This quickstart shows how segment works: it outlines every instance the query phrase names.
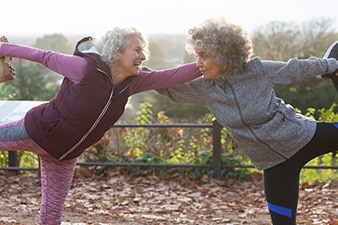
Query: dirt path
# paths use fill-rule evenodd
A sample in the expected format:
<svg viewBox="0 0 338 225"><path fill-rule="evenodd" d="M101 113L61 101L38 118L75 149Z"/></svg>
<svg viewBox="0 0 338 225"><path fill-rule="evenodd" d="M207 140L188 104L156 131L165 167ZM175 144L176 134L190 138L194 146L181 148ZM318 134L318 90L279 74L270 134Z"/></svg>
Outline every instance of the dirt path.
<svg viewBox="0 0 338 225"><path fill-rule="evenodd" d="M90 176L86 173L86 179L83 172L77 172L65 206L65 211L63 217L63 225L85 225L89 224L104 225L141 225L146 224L159 225L180 224L209 225L213 224L236 225L242 224L259 225L266 225L271 224L265 202L261 179L257 178L247 181L239 181L229 180L225 182L206 177L195 179L188 175L177 174L160 176L145 173L130 175L124 175L116 171L112 171L104 177ZM40 188L38 182L37 174L16 175L0 175L0 195L2 203L0 205L0 224L23 225L34 225L39 223ZM298 224L338 225L338 206L337 195L338 182L333 182L328 184L305 184L301 185L298 219Z"/></svg>

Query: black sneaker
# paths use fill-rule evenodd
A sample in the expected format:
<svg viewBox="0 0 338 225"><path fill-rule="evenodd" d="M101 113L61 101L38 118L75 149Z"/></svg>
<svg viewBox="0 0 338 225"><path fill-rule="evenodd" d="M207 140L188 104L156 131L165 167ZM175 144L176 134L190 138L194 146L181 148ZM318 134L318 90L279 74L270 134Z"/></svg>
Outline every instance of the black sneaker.
<svg viewBox="0 0 338 225"><path fill-rule="evenodd" d="M334 59L338 60L338 41L336 41L330 45L323 58L325 59L330 58L336 58ZM338 93L338 76L336 76L337 71L338 73L338 68L336 71L332 73L327 73L320 76L323 78L330 78L333 83Z"/></svg>

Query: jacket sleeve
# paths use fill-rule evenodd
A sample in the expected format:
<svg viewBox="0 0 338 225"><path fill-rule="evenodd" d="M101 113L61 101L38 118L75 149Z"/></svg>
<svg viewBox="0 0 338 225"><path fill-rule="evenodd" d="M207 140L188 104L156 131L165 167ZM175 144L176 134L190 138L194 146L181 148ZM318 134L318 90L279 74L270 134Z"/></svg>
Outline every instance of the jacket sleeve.
<svg viewBox="0 0 338 225"><path fill-rule="evenodd" d="M131 84L130 89L130 95L135 94L144 91L158 89L166 88L172 86L184 83L197 77L201 75L200 71L197 67L195 63L189 63L191 64L186 64L175 68L166 70L150 71L140 71L140 74L135 78Z"/></svg>
<svg viewBox="0 0 338 225"><path fill-rule="evenodd" d="M81 57L77 56L64 54L51 51L48 51L40 49L22 45L18 45L6 43L0 44L0 56L9 56L15 58L19 58L42 64L47 68L64 76L77 83L81 80L83 75L86 68L87 63L85 59Z"/></svg>
<svg viewBox="0 0 338 225"><path fill-rule="evenodd" d="M162 95L166 96L171 100L178 103L185 103L200 104L207 105L206 101L208 98L207 87L208 86L204 84L205 81L203 77L199 77L191 81L176 86L172 86L167 88L155 90Z"/></svg>
<svg viewBox="0 0 338 225"><path fill-rule="evenodd" d="M267 74L274 84L288 84L298 80L304 79L306 77L314 76L334 72L338 67L336 59L323 59L312 57L308 59L302 59L302 60L294 58L289 60L288 62L268 61L262 61L264 66L265 74Z"/></svg>

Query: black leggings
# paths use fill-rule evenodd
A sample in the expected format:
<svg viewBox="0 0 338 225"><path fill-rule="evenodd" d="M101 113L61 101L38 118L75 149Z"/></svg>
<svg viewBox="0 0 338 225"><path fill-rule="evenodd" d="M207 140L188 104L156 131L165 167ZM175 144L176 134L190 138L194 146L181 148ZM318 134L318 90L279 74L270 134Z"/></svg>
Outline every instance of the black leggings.
<svg viewBox="0 0 338 225"><path fill-rule="evenodd" d="M299 188L299 177L302 167L311 160L321 155L338 150L338 123L330 123L318 122L315 134L311 141L295 155L286 161L274 167L264 170L264 186L267 203L272 221L273 225L296 225L296 218Z"/></svg>

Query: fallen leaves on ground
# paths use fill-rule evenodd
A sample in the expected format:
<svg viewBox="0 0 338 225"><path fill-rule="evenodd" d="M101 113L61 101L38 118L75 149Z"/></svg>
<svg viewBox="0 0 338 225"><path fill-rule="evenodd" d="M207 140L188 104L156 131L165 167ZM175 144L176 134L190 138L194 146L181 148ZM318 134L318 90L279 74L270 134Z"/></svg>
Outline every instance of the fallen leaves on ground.
<svg viewBox="0 0 338 225"><path fill-rule="evenodd" d="M132 225L150 224L154 225L187 224L209 225L213 224L234 225L244 224L257 225L266 225L271 224L269 215L266 207L261 176L254 176L248 181L230 179L223 181L204 176L197 178L190 174L183 174L179 173L158 175L148 171L126 174L122 169L110 170L103 176L94 175L85 169L76 172L65 206L62 225L85 225L90 224L105 225L109 224ZM37 174L27 174L23 175L0 175L0 224L27 225L39 224L39 209L41 193ZM300 197L298 215L298 224L338 225L337 181L324 184L301 184Z"/></svg>

